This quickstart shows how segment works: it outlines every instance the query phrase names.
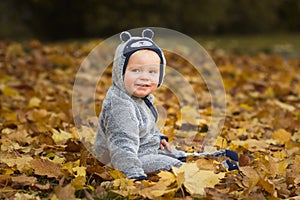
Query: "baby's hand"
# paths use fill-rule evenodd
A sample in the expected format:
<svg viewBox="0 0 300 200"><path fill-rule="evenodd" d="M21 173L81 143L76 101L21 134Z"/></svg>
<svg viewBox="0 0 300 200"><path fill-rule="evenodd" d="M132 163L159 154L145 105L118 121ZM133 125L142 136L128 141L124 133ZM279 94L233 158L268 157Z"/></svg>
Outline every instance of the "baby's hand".
<svg viewBox="0 0 300 200"><path fill-rule="evenodd" d="M167 139L162 139L160 145L160 149L163 150L166 148L171 154L172 152L172 150L169 144L166 140Z"/></svg>

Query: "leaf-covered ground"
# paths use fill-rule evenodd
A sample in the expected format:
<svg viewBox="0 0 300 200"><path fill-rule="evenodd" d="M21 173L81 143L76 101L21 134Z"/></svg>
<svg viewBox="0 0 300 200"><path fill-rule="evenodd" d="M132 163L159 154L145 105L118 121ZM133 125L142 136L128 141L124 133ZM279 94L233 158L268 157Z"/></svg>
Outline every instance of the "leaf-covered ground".
<svg viewBox="0 0 300 200"><path fill-rule="evenodd" d="M79 140L72 116L72 89L76 73L83 60L98 42L94 42L43 44L34 40L20 43L8 41L0 41L0 143L1 147L0 158L0 199L7 199L135 199L157 199L161 198L182 199L202 198L209 199L300 199L300 59L285 59L276 55L258 54L254 56L228 54L218 50L209 52L220 70L226 90L227 105L225 122L222 131L215 144L215 149L230 149L238 152L241 172L233 171L228 172L222 166L219 160L212 158L190 159L189 163L178 169L174 168L172 172L149 173L150 181L135 182L127 179L118 171L103 165L93 158ZM194 71L186 67L185 76L198 92L200 109L196 112L200 113L201 119L199 124L192 123L182 124L177 122L180 116L178 102L166 87L157 93L157 98L168 112L164 132L171 137L173 144L187 151L198 151L205 135L211 112L210 97L204 83L193 82ZM109 69L104 76L105 83L98 90L98 113L101 100L110 83L110 74ZM167 54L167 60L181 66L188 64ZM192 141L183 137L194 128L198 131Z"/></svg>

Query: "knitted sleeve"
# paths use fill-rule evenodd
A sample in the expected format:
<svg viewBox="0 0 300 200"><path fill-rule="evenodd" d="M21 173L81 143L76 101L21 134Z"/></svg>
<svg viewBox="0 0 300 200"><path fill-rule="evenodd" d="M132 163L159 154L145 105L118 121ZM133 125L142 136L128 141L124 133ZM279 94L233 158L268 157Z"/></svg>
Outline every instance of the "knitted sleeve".
<svg viewBox="0 0 300 200"><path fill-rule="evenodd" d="M154 127L154 131L156 135L159 135L161 140L165 139L168 143L169 139L168 136L167 136L160 132L158 128L156 127Z"/></svg>
<svg viewBox="0 0 300 200"><path fill-rule="evenodd" d="M140 142L139 135L139 122L137 118L135 113L135 109L132 103L128 101L120 99L114 99L111 103L110 110L107 111L106 120L106 127L109 146L112 166L118 169L124 173L128 178L133 178L137 177L146 176L142 167L142 163L138 158L138 151Z"/></svg>

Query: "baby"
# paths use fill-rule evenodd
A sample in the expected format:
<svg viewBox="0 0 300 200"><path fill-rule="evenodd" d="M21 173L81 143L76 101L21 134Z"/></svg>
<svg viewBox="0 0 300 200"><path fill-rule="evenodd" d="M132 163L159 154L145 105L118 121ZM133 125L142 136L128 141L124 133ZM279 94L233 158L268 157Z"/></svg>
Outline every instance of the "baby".
<svg viewBox="0 0 300 200"><path fill-rule="evenodd" d="M95 149L97 158L104 163L111 163L113 167L118 169L125 174L127 178L140 180L147 179L146 173L164 170L170 170L172 166L178 167L184 164L179 159L185 157L185 153L170 147L168 143L168 138L159 131L156 126L156 122L158 117L157 111L153 104L154 97L151 93L161 86L163 80L166 62L163 52L152 40L154 33L149 29L145 29L142 33L142 37L132 37L129 32L122 32L120 36L122 43L117 47L114 59L112 76L113 84L109 89L104 100L101 113L99 117L99 126L95 142Z"/></svg>

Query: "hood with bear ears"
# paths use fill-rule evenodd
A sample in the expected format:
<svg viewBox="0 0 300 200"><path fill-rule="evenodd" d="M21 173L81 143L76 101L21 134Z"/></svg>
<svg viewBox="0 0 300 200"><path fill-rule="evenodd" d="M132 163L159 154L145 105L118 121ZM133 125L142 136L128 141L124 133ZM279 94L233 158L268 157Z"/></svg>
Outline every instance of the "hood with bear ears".
<svg viewBox="0 0 300 200"><path fill-rule="evenodd" d="M154 35L153 31L150 29L145 29L142 33L142 37L133 37L129 32L125 31L120 34L120 38L122 42L117 48L115 53L113 65L112 78L113 84L123 91L127 92L126 91L124 83L124 74L130 57L135 51L146 49L151 50L157 53L161 60L158 87L162 86L162 83L165 72L166 61L162 50L154 43L152 39Z"/></svg>

